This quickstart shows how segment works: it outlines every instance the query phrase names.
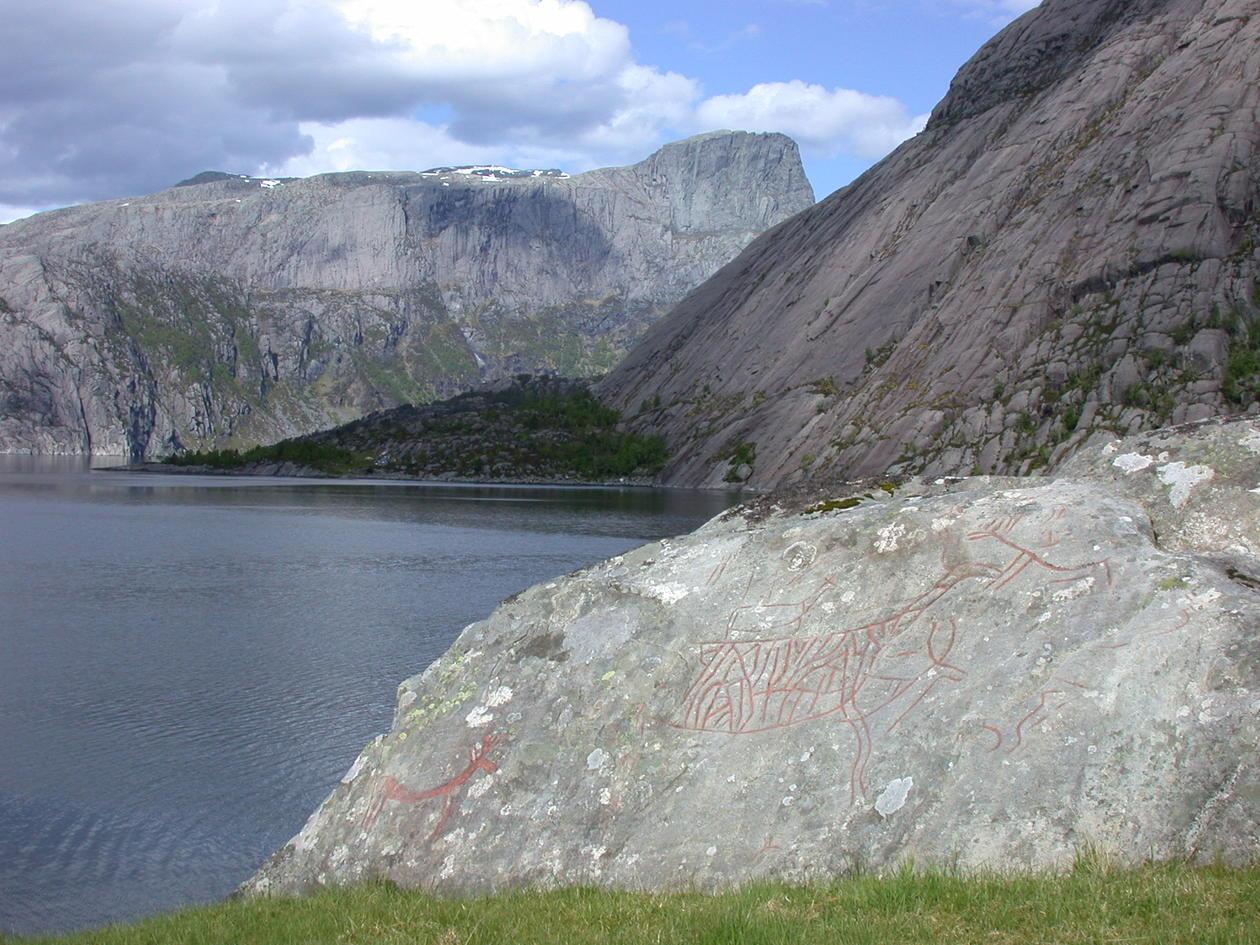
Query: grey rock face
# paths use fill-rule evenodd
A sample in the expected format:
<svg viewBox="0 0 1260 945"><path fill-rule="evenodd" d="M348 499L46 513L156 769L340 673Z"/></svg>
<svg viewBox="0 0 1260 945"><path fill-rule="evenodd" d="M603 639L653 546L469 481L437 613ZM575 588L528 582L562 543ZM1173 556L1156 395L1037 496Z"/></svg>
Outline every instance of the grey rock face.
<svg viewBox="0 0 1260 945"><path fill-rule="evenodd" d="M761 237L655 326L601 386L600 394L625 411L661 400L635 422L666 435L676 452L667 483L720 486L732 442L754 444L758 458L750 484L764 488L816 475L1020 473L1059 462L1098 430L1119 434L1257 408L1260 315L1260 2L1253 0L1047 0L991 40L961 71L925 131L851 185Z"/></svg>
<svg viewBox="0 0 1260 945"><path fill-rule="evenodd" d="M719 887L759 877L816 878L904 861L975 868L1063 867L1084 847L1099 847L1123 860L1177 857L1247 862L1260 853L1260 493L1260 423L1247 422L1088 449L1100 479L980 479L924 485L757 520L733 512L682 538L664 541L520 594L465 632L445 656L401 687L393 729L370 744L308 824L246 886L256 894L386 877L404 884L454 892L577 882L636 888ZM1171 507L1187 518L1171 548L1155 538ZM1145 472L1127 457L1159 446L1169 454Z"/></svg>
<svg viewBox="0 0 1260 945"><path fill-rule="evenodd" d="M794 142L782 136L725 132L673 143L637 165L575 175L457 167L418 173L348 173L274 182L207 172L161 194L54 211L0 228L0 451L103 452L149 458L182 446L238 445L273 440L350 420L374 409L451 394L506 373L550 370L572 375L605 371L653 320L762 231L813 203Z"/></svg>

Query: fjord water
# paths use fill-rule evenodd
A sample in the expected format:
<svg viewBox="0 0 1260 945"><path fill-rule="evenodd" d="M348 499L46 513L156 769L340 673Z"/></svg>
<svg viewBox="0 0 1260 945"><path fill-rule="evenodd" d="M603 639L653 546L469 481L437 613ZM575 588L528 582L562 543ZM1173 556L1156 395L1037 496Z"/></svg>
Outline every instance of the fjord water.
<svg viewBox="0 0 1260 945"><path fill-rule="evenodd" d="M656 538L688 531L729 504L720 494L661 490L458 486L165 476L89 471L84 463L0 457L0 931L30 933L92 926L222 897L299 828L370 738L389 727L396 685L440 655L465 625L485 616L509 594Z"/></svg>

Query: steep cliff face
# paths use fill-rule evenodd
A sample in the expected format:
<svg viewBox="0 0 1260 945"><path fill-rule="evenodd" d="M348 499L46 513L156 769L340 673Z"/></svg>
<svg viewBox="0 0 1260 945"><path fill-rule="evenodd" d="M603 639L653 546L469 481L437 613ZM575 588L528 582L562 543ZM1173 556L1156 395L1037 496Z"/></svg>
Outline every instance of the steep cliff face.
<svg viewBox="0 0 1260 945"><path fill-rule="evenodd" d="M813 203L794 142L782 136L719 132L671 144L637 165L575 175L494 168L446 168L420 173L345 173L279 182L208 173L155 195L60 210L0 228L0 450L120 453L143 459L184 447L264 442L342 422L383 407L445 395L506 373L543 370L582 375L608 369L649 324L762 231Z"/></svg>
<svg viewBox="0 0 1260 945"><path fill-rule="evenodd" d="M637 425L665 433L677 455L665 478L676 484L719 484L726 478L764 487L822 474L831 477L913 473L1023 472L1059 462L1095 430L1125 433L1211 415L1257 409L1260 375L1260 7L1258 0L1047 0L994 38L962 69L925 130L853 184L761 237L655 326L598 390L613 405L638 414Z"/></svg>

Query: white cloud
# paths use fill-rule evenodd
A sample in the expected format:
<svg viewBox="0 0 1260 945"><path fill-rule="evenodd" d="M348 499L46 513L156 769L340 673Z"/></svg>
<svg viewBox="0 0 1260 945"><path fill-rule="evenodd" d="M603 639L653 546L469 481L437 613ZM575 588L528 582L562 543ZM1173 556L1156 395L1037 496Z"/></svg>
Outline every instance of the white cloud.
<svg viewBox="0 0 1260 945"><path fill-rule="evenodd" d="M0 204L0 224L8 223L20 219L24 218L38 212L40 208L26 207L17 206L6 204Z"/></svg>
<svg viewBox="0 0 1260 945"><path fill-rule="evenodd" d="M622 24L595 16L588 4L579 0L423 0L332 0L333 5L353 27L367 32L376 42L390 47L415 75L433 80L481 82L521 77L533 82L599 81L630 64L629 32Z"/></svg>
<svg viewBox="0 0 1260 945"><path fill-rule="evenodd" d="M5 15L13 40L0 60L0 201L12 210L152 191L204 169L298 175L350 168L401 169L462 162L557 166L573 170L640 159L670 138L718 127L791 133L815 156L878 157L916 130L920 122L894 99L798 82L775 82L705 99L697 79L637 61L625 25L597 15L586 0L110 0L58 0L57 4L17 3ZM751 23L726 42L758 42L759 27ZM986 5L1015 0L936 0Z"/></svg>
<svg viewBox="0 0 1260 945"><path fill-rule="evenodd" d="M267 176L302 177L333 171L340 172L358 170L421 170L435 165L497 163L503 155L500 148L467 144L451 136L446 128L407 118L363 118L334 123L303 122L299 129L313 141L310 153L292 157L282 163L264 166L259 173Z"/></svg>
<svg viewBox="0 0 1260 945"><path fill-rule="evenodd" d="M558 167L578 172L607 163L639 160L675 129L687 129L692 119L692 106L699 93L695 82L685 77L636 65L623 70L617 81L628 102L598 123L559 140L526 133L484 144L462 140L448 124L436 124L405 117L359 118L333 123L302 122L299 130L314 142L310 152L265 167L259 172L274 176L306 176L327 171L370 170L415 170L447 164L504 163L520 167Z"/></svg>
<svg viewBox="0 0 1260 945"><path fill-rule="evenodd" d="M780 131L793 137L805 148L822 156L833 156L843 152L866 158L880 157L925 127L927 115L911 116L903 104L895 98L871 95L843 88L827 89L820 85L794 81L756 84L745 93L714 96L702 102L695 113L698 126L758 131Z"/></svg>

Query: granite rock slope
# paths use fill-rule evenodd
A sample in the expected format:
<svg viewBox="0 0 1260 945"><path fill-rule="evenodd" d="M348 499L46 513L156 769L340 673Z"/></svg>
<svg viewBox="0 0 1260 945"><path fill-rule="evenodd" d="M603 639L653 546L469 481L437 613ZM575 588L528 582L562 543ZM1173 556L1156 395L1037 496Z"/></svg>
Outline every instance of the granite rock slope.
<svg viewBox="0 0 1260 945"><path fill-rule="evenodd" d="M1094 478L941 480L848 495L763 517L730 512L689 535L649 546L519 594L463 634L443 658L401 686L392 730L370 744L308 823L245 887L250 893L289 892L383 876L406 885L458 892L579 882L634 888L721 887L765 876L804 880L902 863L1009 869L1065 867L1085 848L1124 859L1255 860L1260 846L1260 423L1236 422L1163 435L1160 441L1091 444L1079 470ZM1168 543L1166 520L1184 524ZM1231 526L1207 526L1214 513Z"/></svg>
<svg viewBox="0 0 1260 945"><path fill-rule="evenodd" d="M1260 387L1260 8L1259 0L1047 0L1001 32L962 68L925 130L851 185L761 237L655 326L600 387L601 395L623 411L641 411L637 424L664 433L677 453L665 481L683 485L717 485L730 478L766 488L824 471L829 475L1019 473L1058 462L1098 430L1119 434L1256 408ZM731 462L738 447L756 462Z"/></svg>
<svg viewBox="0 0 1260 945"><path fill-rule="evenodd" d="M608 369L651 322L765 229L813 203L796 146L782 135L718 132L668 145L640 164L574 175L493 168L442 168L420 173L344 173L294 180L260 180L210 172L155 195L54 211L0 228L0 451L101 452L146 459L183 447L250 445L331 426L381 408L453 394L487 380L527 370L586 375Z"/></svg>

